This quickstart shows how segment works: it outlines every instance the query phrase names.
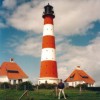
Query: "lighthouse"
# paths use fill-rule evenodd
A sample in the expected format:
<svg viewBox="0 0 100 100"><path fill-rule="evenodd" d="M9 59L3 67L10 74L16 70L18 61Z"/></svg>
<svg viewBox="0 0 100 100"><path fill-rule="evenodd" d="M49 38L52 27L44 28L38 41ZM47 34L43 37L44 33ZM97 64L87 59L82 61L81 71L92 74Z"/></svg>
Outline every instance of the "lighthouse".
<svg viewBox="0 0 100 100"><path fill-rule="evenodd" d="M44 8L43 16L42 16L44 20L43 36L42 39L42 50L41 57L40 72L40 76L38 82L38 84L47 83L52 84L56 83L57 85L58 81L58 77L57 68L56 56L55 58L56 51L55 42L54 29L54 25L53 20L55 17L53 9L53 8L48 2L48 6L47 4Z"/></svg>

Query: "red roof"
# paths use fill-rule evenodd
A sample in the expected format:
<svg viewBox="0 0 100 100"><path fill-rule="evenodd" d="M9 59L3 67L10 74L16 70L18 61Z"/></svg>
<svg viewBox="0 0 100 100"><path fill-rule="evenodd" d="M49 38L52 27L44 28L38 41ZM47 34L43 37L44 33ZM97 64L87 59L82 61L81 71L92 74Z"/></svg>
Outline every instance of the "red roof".
<svg viewBox="0 0 100 100"><path fill-rule="evenodd" d="M8 76L9 79L17 79L28 78L28 77L18 65L14 62L5 62L1 65L0 72L0 76L6 76L4 75Z"/></svg>
<svg viewBox="0 0 100 100"><path fill-rule="evenodd" d="M89 84L94 84L95 81L90 77L87 73L80 69L75 69L71 74L65 81L66 82L80 81L83 81Z"/></svg>
<svg viewBox="0 0 100 100"><path fill-rule="evenodd" d="M6 76L5 70L4 72L0 67L0 76Z"/></svg>

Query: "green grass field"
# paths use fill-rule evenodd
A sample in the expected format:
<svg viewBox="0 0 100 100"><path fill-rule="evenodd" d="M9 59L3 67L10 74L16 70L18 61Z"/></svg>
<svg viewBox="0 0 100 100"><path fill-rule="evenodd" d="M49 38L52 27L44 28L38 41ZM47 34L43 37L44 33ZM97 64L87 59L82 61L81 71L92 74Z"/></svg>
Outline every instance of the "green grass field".
<svg viewBox="0 0 100 100"><path fill-rule="evenodd" d="M81 95L78 90L65 90L65 93L68 95L67 100L100 100L100 92L86 91L82 91ZM54 91L53 93L53 90L45 90L47 89L43 90L44 89L37 91L29 91L27 97L25 94L25 98L24 96L21 100L58 100L57 96L56 98ZM19 98L23 93L25 91L11 90L0 90L0 100L19 100ZM64 100L62 97L61 100Z"/></svg>

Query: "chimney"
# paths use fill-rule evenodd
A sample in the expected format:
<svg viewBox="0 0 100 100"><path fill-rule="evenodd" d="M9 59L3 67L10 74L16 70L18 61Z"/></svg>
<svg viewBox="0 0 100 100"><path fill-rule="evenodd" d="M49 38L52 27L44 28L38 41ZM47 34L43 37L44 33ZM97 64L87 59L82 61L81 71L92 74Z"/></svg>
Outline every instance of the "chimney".
<svg viewBox="0 0 100 100"><path fill-rule="evenodd" d="M10 58L10 62L14 62L14 58Z"/></svg>
<svg viewBox="0 0 100 100"><path fill-rule="evenodd" d="M80 67L81 66L77 66L76 70L77 68L77 70L81 70Z"/></svg>

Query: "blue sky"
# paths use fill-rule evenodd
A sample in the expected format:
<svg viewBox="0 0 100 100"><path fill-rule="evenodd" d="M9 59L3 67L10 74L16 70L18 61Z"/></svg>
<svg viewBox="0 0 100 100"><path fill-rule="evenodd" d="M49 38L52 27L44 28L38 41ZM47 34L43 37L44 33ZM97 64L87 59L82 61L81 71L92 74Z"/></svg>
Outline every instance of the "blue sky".
<svg viewBox="0 0 100 100"><path fill-rule="evenodd" d="M42 16L43 8L48 2L54 6L54 9L56 17L54 20L54 32L56 39L56 56L58 68L58 72L59 78L66 79L69 75L76 67L76 66L80 66L84 70L97 81L96 82L97 87L100 83L100 80L98 76L100 75L100 62L99 64L100 59L99 55L100 55L100 23L100 13L98 12L100 8L99 5L100 5L100 1L98 0L72 0L74 1L66 0L58 0L60 1L52 0L1 0L0 3L0 65L4 62L9 60L12 57L18 65L22 66L21 67L26 73L29 77L29 78L32 82L36 83L39 76L40 63L41 53L41 45L43 26L43 21Z"/></svg>

